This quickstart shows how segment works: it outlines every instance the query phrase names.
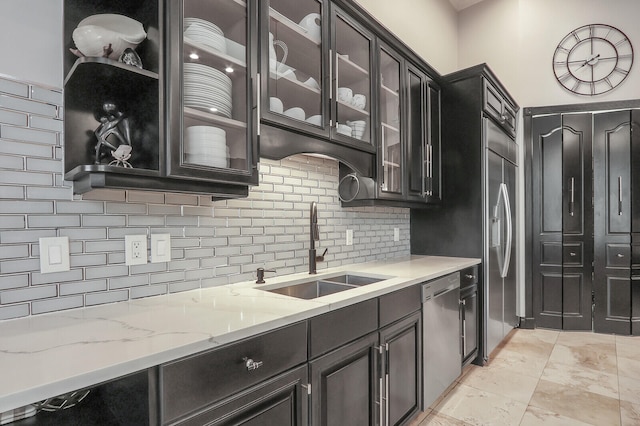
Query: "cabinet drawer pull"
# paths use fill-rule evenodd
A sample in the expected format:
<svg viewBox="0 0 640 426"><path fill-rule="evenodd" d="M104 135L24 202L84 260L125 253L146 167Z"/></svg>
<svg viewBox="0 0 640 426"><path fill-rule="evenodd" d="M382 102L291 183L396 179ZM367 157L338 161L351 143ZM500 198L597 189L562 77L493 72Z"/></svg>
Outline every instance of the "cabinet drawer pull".
<svg viewBox="0 0 640 426"><path fill-rule="evenodd" d="M619 258L624 258L624 254L620 253L618 253L617 256Z"/></svg>
<svg viewBox="0 0 640 426"><path fill-rule="evenodd" d="M255 370L259 368L263 365L263 361L255 361L252 359L244 356L243 361L245 362L245 366L247 370L247 371L251 371Z"/></svg>
<svg viewBox="0 0 640 426"><path fill-rule="evenodd" d="M473 279L476 277L472 274L465 274L465 278L469 279Z"/></svg>
<svg viewBox="0 0 640 426"><path fill-rule="evenodd" d="M570 252L570 256L573 257L575 257L577 255L576 252Z"/></svg>

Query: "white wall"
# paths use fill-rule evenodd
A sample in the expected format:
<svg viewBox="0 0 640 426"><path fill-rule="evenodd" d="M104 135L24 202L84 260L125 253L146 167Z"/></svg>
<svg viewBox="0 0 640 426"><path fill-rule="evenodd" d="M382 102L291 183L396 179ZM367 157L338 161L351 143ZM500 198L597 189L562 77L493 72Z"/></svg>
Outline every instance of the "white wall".
<svg viewBox="0 0 640 426"><path fill-rule="evenodd" d="M428 63L441 74L447 74L458 69L458 14L448 0L355 0L380 21L387 28L401 39Z"/></svg>
<svg viewBox="0 0 640 426"><path fill-rule="evenodd" d="M640 47L640 27L637 23L640 13L640 0L486 0L460 12L459 27L458 63L461 69L485 61L493 69L520 105L526 107L636 99L640 96L640 65L637 57L630 75L620 86L606 94L595 96L580 96L563 89L555 79L552 68L552 56L559 41L573 29L592 23L603 23L619 28L629 37L637 52Z"/></svg>
<svg viewBox="0 0 640 426"><path fill-rule="evenodd" d="M55 88L61 88L63 79L62 74L62 0L0 0L0 74L24 81L35 82Z"/></svg>

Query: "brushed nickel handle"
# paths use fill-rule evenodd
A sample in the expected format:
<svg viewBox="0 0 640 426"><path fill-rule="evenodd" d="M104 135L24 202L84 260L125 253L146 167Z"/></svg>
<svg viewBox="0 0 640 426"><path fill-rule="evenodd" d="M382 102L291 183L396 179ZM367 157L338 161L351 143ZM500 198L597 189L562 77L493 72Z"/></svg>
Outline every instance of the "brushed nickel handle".
<svg viewBox="0 0 640 426"><path fill-rule="evenodd" d="M575 252L570 252L570 256L573 257L574 257L578 254Z"/></svg>
<svg viewBox="0 0 640 426"><path fill-rule="evenodd" d="M623 200L622 189L622 178L620 175L618 178L618 215L622 215L622 204Z"/></svg>
<svg viewBox="0 0 640 426"><path fill-rule="evenodd" d="M472 274L465 274L465 278L469 279L473 279L476 277Z"/></svg>
<svg viewBox="0 0 640 426"><path fill-rule="evenodd" d="M624 258L624 254L620 253L618 253L617 256L619 258Z"/></svg>
<svg viewBox="0 0 640 426"><path fill-rule="evenodd" d="M252 371L257 369L263 366L263 361L255 361L252 359L244 356L243 361L245 362L245 366L247 370L248 371Z"/></svg>
<svg viewBox="0 0 640 426"><path fill-rule="evenodd" d="M570 195L569 212L570 216L574 216L575 198L575 181L574 177L570 177Z"/></svg>

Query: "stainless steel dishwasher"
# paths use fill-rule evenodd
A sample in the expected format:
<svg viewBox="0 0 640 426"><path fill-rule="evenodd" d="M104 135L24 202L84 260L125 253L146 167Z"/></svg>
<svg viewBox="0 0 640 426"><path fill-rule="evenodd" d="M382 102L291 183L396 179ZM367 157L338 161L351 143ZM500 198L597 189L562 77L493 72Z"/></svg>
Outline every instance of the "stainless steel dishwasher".
<svg viewBox="0 0 640 426"><path fill-rule="evenodd" d="M423 284L422 289L423 315L423 369L424 375L423 390L423 409L427 409L457 378L461 373L461 343L459 298L460 294L460 273L458 272Z"/></svg>

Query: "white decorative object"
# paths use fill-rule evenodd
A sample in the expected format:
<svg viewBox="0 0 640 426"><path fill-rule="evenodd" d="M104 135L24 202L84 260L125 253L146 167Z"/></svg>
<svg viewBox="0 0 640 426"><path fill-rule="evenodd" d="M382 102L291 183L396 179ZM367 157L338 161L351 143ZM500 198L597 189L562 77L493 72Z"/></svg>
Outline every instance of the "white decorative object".
<svg viewBox="0 0 640 426"><path fill-rule="evenodd" d="M302 121L304 121L306 117L306 113L305 112L302 108L298 107L288 108L285 112L284 110L284 115L288 116L295 119Z"/></svg>
<svg viewBox="0 0 640 426"><path fill-rule="evenodd" d="M270 31L269 36L269 67L272 72L277 72L282 70L283 66L286 61L288 54L288 48L286 44L282 41L278 40L274 40L274 36ZM278 46L283 50L283 55L282 60L278 61L275 47Z"/></svg>
<svg viewBox="0 0 640 426"><path fill-rule="evenodd" d="M321 18L320 14L316 13L311 13L306 16L301 20L299 24L302 28L306 29L310 38L317 42L321 42Z"/></svg>
<svg viewBox="0 0 640 426"><path fill-rule="evenodd" d="M275 97L270 97L270 111L282 114L284 109L282 101L279 98Z"/></svg>
<svg viewBox="0 0 640 426"><path fill-rule="evenodd" d="M363 94L354 94L352 99L351 102L352 106L359 109L364 109L366 105L366 96Z"/></svg>
<svg viewBox="0 0 640 426"><path fill-rule="evenodd" d="M353 92L352 89L345 87L339 87L338 90L338 99L343 102L350 103L353 96Z"/></svg>
<svg viewBox="0 0 640 426"><path fill-rule="evenodd" d="M89 16L81 21L73 32L72 37L78 51L71 50L78 56L101 57L106 57L116 60L121 56L125 49L130 48L134 49L145 39L147 35L141 23L133 19L123 15L113 14L99 14Z"/></svg>

